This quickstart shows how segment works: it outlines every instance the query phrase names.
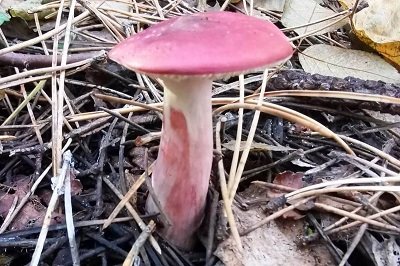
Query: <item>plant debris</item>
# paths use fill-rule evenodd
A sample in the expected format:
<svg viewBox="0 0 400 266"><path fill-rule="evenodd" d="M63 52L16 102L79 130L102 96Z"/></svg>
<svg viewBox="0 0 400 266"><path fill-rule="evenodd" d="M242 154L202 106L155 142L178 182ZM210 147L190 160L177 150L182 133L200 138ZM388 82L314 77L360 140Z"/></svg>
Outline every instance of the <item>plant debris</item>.
<svg viewBox="0 0 400 266"><path fill-rule="evenodd" d="M362 49L354 39L353 17L368 6L364 1L307 1L330 14L322 17L290 5L293 1L178 1L72 1L32 1L33 5L17 16L9 5L0 10L0 227L1 265L84 265L287 265L297 263L308 265L393 265L398 262L400 223L400 137L399 133L400 95L399 73L391 67L391 80L372 80L360 76L347 65L348 57L339 58L331 49L351 51L352 63L363 60L351 50ZM215 147L206 215L198 235L199 242L191 252L181 252L158 233L162 214L145 212L145 201L151 192L150 181L153 164L157 158L162 124L163 89L157 80L130 71L107 59L107 52L123 39L168 18L208 10L223 10L242 13L271 21L281 28L296 49L294 56L278 67L213 81L213 124ZM308 72L301 58L317 46L326 47L327 59L318 59L326 65L333 59L338 68L348 67L339 77ZM381 67L373 55L369 63L374 67L366 70L379 77ZM285 21L295 21L302 11L312 20L285 25ZM241 49L239 43L236 53L252 53Z"/></svg>

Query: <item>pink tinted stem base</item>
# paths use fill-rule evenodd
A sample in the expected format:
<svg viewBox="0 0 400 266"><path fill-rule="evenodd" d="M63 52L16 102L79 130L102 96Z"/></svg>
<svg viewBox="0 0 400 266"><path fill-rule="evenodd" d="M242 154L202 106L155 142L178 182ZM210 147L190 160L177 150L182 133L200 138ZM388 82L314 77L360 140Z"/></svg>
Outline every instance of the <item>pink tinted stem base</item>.
<svg viewBox="0 0 400 266"><path fill-rule="evenodd" d="M164 108L162 133L159 151L152 177L152 185L161 207L170 223L161 230L164 237L178 247L186 250L190 249L194 239L194 233L199 227L203 219L212 161L213 140L212 135L211 80L203 78L190 78L182 80L163 79L164 87ZM149 212L156 212L157 208L150 196L146 206Z"/></svg>

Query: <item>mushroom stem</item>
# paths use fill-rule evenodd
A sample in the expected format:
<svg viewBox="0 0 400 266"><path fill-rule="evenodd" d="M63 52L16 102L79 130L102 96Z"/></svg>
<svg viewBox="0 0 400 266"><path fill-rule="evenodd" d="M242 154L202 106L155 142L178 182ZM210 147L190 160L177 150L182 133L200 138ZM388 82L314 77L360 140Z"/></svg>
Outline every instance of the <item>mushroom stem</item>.
<svg viewBox="0 0 400 266"><path fill-rule="evenodd" d="M212 152L213 146L212 127L211 90L212 82L209 78L191 77L178 80L171 78L162 78L164 89L164 102L163 125L159 151L152 177L152 185L163 212L170 223L162 231L163 235L171 242L182 249L190 249L194 239L194 234L200 225L203 219L212 161ZM152 213L158 210L150 196L147 203L147 210Z"/></svg>

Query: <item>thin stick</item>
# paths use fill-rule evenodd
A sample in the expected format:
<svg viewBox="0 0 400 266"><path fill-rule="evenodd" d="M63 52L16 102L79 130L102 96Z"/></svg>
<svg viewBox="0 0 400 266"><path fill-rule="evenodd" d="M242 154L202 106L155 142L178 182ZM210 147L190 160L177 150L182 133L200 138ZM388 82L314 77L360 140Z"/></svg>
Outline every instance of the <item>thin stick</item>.
<svg viewBox="0 0 400 266"><path fill-rule="evenodd" d="M328 232L335 228L339 226L348 220L348 217L344 217L334 223L324 228L324 231L327 235L328 233ZM373 201L381 196L384 192L377 192L369 198L368 199L368 203L374 202ZM352 213L356 213L363 209L363 205L362 205L352 210Z"/></svg>
<svg viewBox="0 0 400 266"><path fill-rule="evenodd" d="M361 239L368 227L368 224L362 224L359 229L351 244L348 248L341 261L339 265L340 266L344 266L347 262L351 255L358 245L361 240Z"/></svg>
<svg viewBox="0 0 400 266"><path fill-rule="evenodd" d="M229 4L231 0L225 0L223 4L220 9L220 11L224 11Z"/></svg>
<svg viewBox="0 0 400 266"><path fill-rule="evenodd" d="M0 135L0 140L5 141L11 141L16 139L16 137L11 135Z"/></svg>
<svg viewBox="0 0 400 266"><path fill-rule="evenodd" d="M112 102L118 102L118 103L131 105L141 107L146 109L151 110L157 111L162 113L163 111L163 109L152 106L148 104L142 103L132 100L124 99L117 97L97 93L93 93L93 96L97 97L97 98Z"/></svg>
<svg viewBox="0 0 400 266"><path fill-rule="evenodd" d="M53 112L53 117L57 122L52 124L52 140L54 144L52 152L56 154L53 157L53 173L57 173L58 169L59 169L58 165L61 160L61 152L63 137L63 133L64 111L63 113L65 90L65 76L66 72L61 70L58 84L59 84L56 100L57 101L56 108L56 113ZM67 25L65 31L64 42L61 60L61 66L67 66L67 59L68 51L70 43L70 39L72 23L74 17L74 13L76 2L76 0L72 0L70 4L70 10L68 16ZM56 83L56 75L53 71L52 82ZM53 59L57 57L57 51L53 50ZM58 61L54 61L54 65L56 65ZM56 88L55 84L52 85ZM56 50L59 47L55 47ZM55 129L53 128L55 125ZM63 1L60 2L63 3Z"/></svg>
<svg viewBox="0 0 400 266"><path fill-rule="evenodd" d="M341 91L330 91L308 90L280 90L278 91L273 91L265 92L264 95L266 97L285 97L289 96L291 97L295 96L300 97L315 97L343 99L356 100L362 101L377 102L387 103L394 104L400 104L400 98L393 97L384 95L362 93ZM246 97L245 100L255 98L259 94L255 94Z"/></svg>
<svg viewBox="0 0 400 266"><path fill-rule="evenodd" d="M35 68L46 67L51 66L52 57L51 55L33 54L28 54L12 52L0 56L0 65L4 65L25 68ZM88 52L86 53L72 54L68 55L68 62L70 63L80 61L94 56L95 52ZM61 58L62 57L58 56L58 61L61 62Z"/></svg>
<svg viewBox="0 0 400 266"><path fill-rule="evenodd" d="M39 37L41 37L43 35L40 24L39 18L37 13L35 11L34 14L35 26L36 26ZM44 52L48 59L49 58L50 58L48 63L48 65L51 65L52 63L52 56L50 57L50 54L47 47L45 42L43 38L41 41L40 40ZM42 62L46 60L40 60Z"/></svg>
<svg viewBox="0 0 400 266"><path fill-rule="evenodd" d="M338 187L329 187L316 190L308 191L296 195L287 200L292 201L300 199L305 197L318 195L330 193L333 193L349 191L374 191L395 192L400 192L400 186L390 186L386 185L388 186L360 186Z"/></svg>
<svg viewBox="0 0 400 266"><path fill-rule="evenodd" d="M102 225L107 220L105 219L98 219L94 220L90 220L78 221L75 224L75 228L87 227L94 226ZM18 234L27 235L31 235L32 232L36 233L40 233L40 227L36 227L28 230L25 229L17 231L17 235ZM113 223L122 223L131 221L134 219L131 217L120 217L115 219L114 218ZM55 231L59 230L63 230L67 228L66 224L57 224L55 225L51 225L49 229L50 230ZM15 237L16 233L15 231L11 231L2 234L2 238L11 235Z"/></svg>
<svg viewBox="0 0 400 266"><path fill-rule="evenodd" d="M387 174L390 175L394 176L398 174L397 172L393 171L390 170L382 166L378 165L374 163L359 157L353 156L351 156L347 154L343 154L344 158L349 158L347 159L353 160L371 168L372 168Z"/></svg>
<svg viewBox="0 0 400 266"><path fill-rule="evenodd" d="M66 174L64 187L65 187L64 195L65 209L65 216L67 229L67 233L68 237L72 260L73 264L73 266L80 266L79 253L75 237L75 228L73 219L73 215L71 197L71 180L70 182L71 176L71 161L65 161L66 164L69 163Z"/></svg>
<svg viewBox="0 0 400 266"><path fill-rule="evenodd" d="M57 88L57 72L53 70L51 74L52 74L51 79L51 97L52 123L51 127L52 137L52 156L53 172L53 176L57 176L59 172L61 161L61 149L62 141L61 142L62 133L59 137L58 132L58 116L59 114L58 109L63 107L59 107L58 93ZM57 68L57 59L59 38L60 38L59 34L55 34L53 40L52 69ZM55 26L56 30L59 27L63 10L64 0L61 0L59 9L57 15Z"/></svg>
<svg viewBox="0 0 400 266"><path fill-rule="evenodd" d="M34 129L37 138L40 145L43 145L44 142L43 141L40 130L39 129L37 126L36 118L35 117L30 103L28 102L26 106L28 111L29 117L30 115L31 122L33 126L33 131ZM22 83L21 88L21 90L25 100L27 97L25 87ZM16 68L15 68L17 72L20 71Z"/></svg>
<svg viewBox="0 0 400 266"><path fill-rule="evenodd" d="M348 184L356 184L371 183L392 182L400 182L400 175L396 175L396 176L389 177L367 178L354 178L342 179L338 180L326 181L326 182L302 188L292 192L285 195L286 198L289 199L301 193L322 188L334 186L340 186Z"/></svg>
<svg viewBox="0 0 400 266"><path fill-rule="evenodd" d="M145 230L141 233L133 245L123 263L123 266L132 266L136 259L139 253L140 248L142 247L147 239L151 234L154 230L155 226L155 224L153 220L151 220L148 225L147 225Z"/></svg>
<svg viewBox="0 0 400 266"><path fill-rule="evenodd" d="M349 212L336 208L335 207L320 203L314 203L316 208L320 208L326 211L331 212L338 215L345 216L346 216L352 219L356 220L375 226L379 227L399 233L400 233L400 228L370 219L353 213Z"/></svg>
<svg viewBox="0 0 400 266"><path fill-rule="evenodd" d="M43 88L46 82L47 81L43 80L36 85L34 89L30 92L28 96L24 98L24 99L18 106L7 118L1 125L2 126L4 126L10 123L19 113L29 102L30 100L34 98L39 91Z"/></svg>
<svg viewBox="0 0 400 266"><path fill-rule="evenodd" d="M292 122L298 123L315 131L316 131L323 136L334 139L340 146L350 154L354 155L354 153L350 147L339 137L333 132L329 129L320 123L313 119L293 110L275 104L263 102L261 107L252 103L238 104L239 103L227 104L215 110L214 113L215 114L231 109L236 109L242 107L248 109L259 110L263 112L283 118Z"/></svg>
<svg viewBox="0 0 400 266"><path fill-rule="evenodd" d="M331 234L339 232L343 230L348 229L352 227L360 225L363 222L357 221L353 221L353 222L343 225L343 226L327 230L323 230L327 233L325 234ZM400 206L396 206L389 209L381 211L372 215L366 217L369 219L374 219L374 220L388 214L393 213L400 211Z"/></svg>
<svg viewBox="0 0 400 266"><path fill-rule="evenodd" d="M73 122L77 121L81 121L100 118L104 117L108 117L111 116L107 113L103 111L96 111L92 112L88 112L71 116L67 116L68 121ZM159 103L144 104L144 107L135 106L133 107L124 108L110 109L114 112L117 112L121 114L126 114L132 112L136 112L149 110L154 109L151 107L161 108L163 107L163 103L161 102ZM212 100L212 104L215 105L221 105L230 103L235 101L239 99L235 97L227 97L225 98L213 98Z"/></svg>
<svg viewBox="0 0 400 266"><path fill-rule="evenodd" d="M371 94L356 93L352 92L328 91L320 91L308 90L296 91L288 90L279 91L265 92L264 96L274 97L287 96L310 97L339 98L366 101L375 101L379 102L388 103L400 104L400 100L394 97ZM73 116L68 117L69 121L72 122L99 118L109 116L106 112L88 112L86 113L80 114ZM222 98L213 98L212 101L213 105L223 105L232 103L236 102L240 99L236 97L224 97ZM132 109L114 109L113 111L123 114L131 112L135 112L145 110L145 108L136 108L132 107ZM162 103L153 103L146 106L155 107L162 107ZM245 97L245 103L248 100L258 96L258 93L250 96Z"/></svg>
<svg viewBox="0 0 400 266"><path fill-rule="evenodd" d="M297 207L306 203L310 200L314 198L315 197L311 197L304 199L295 203L295 204L288 206L272 214L258 222L248 228L239 235L243 236L246 235L264 225L281 216L287 212L293 210Z"/></svg>
<svg viewBox="0 0 400 266"><path fill-rule="evenodd" d="M48 231L51 220L52 214L55 208L57 203L58 197L61 193L65 178L66 172L70 164L72 159L72 155L70 151L66 151L64 154L64 163L59 176L58 176L56 185L53 191L53 193L48 205L44 219L41 231L37 240L37 244L33 254L32 259L30 265L33 266L38 266L40 258Z"/></svg>
<svg viewBox="0 0 400 266"><path fill-rule="evenodd" d="M241 139L243 123L243 114L244 110L243 108L239 108L238 115L239 113L238 121L236 138L233 156L232 159L227 188L230 192L233 188L233 186L237 169L239 156L240 152ZM239 86L240 90L239 103L244 103L244 75L242 74L240 75L239 76Z"/></svg>
<svg viewBox="0 0 400 266"><path fill-rule="evenodd" d="M35 69L23 72L14 75L3 77L5 78L0 78L0 85L4 84L8 82L17 80L31 76L52 72L75 68L79 67L92 62L97 58L101 56L104 56L104 51L102 51L96 55L92 58L90 58L80 61L68 64L64 66L62 66L48 67Z"/></svg>
<svg viewBox="0 0 400 266"><path fill-rule="evenodd" d="M30 116L33 127L34 126L33 130L34 129L36 135L39 142L39 144L43 145L43 140L40 133L39 129L35 126L37 125L36 120L31 106L28 101L26 104L29 116ZM24 84L20 84L20 89L23 95L24 99L24 101L27 97L27 96ZM7 40L1 29L0 30L0 34L2 38L3 41L8 48L9 46L8 42ZM16 74L20 73L19 69L16 67L14 67L14 70Z"/></svg>
<svg viewBox="0 0 400 266"><path fill-rule="evenodd" d="M133 207L128 201L125 205L126 208L138 225L140 229L144 230L146 229L146 225L140 217L139 215ZM115 194L121 201L124 197L123 194L112 184L110 180L103 176L103 180ZM150 236L150 243L156 251L160 254L162 253L161 249L158 243L155 238L151 235Z"/></svg>
<svg viewBox="0 0 400 266"><path fill-rule="evenodd" d="M50 78L51 76L51 74L44 74L46 75L42 75L28 78L24 78L20 79L10 82L3 84L0 87L0 89L10 88L11 87L18 86L22 84L43 80L44 81Z"/></svg>
<svg viewBox="0 0 400 266"><path fill-rule="evenodd" d="M360 146L363 148L367 149L372 152L374 153L383 159L384 159L397 166L400 167L400 161L389 154L374 147L366 143L347 136L338 134L338 136L343 139L347 141Z"/></svg>
<svg viewBox="0 0 400 266"><path fill-rule="evenodd" d="M153 0L153 2L156 8L159 15L159 17L164 19L164 16L163 11L160 5L158 0Z"/></svg>
<svg viewBox="0 0 400 266"><path fill-rule="evenodd" d="M136 181L125 195L124 197L118 204L110 215L107 220L104 224L102 229L104 230L105 229L111 224L113 219L115 219L121 210L135 193L136 193L137 189L142 185L145 180L145 177L146 173L143 173ZM154 161L149 167L148 170L148 174L150 174L154 165Z"/></svg>
<svg viewBox="0 0 400 266"><path fill-rule="evenodd" d="M246 163L257 127L261 110L256 110L254 114L251 126L245 145L244 149L243 149L241 158L234 178L233 185L229 193L230 204L232 204L243 173L244 168ZM265 70L261 87L260 95L257 102L257 106L262 106L263 96L265 92L268 75L268 70Z"/></svg>
<svg viewBox="0 0 400 266"><path fill-rule="evenodd" d="M224 208L233 238L235 240L237 247L241 253L243 249L240 237L235 221L231 206L225 177L225 173L224 169L223 160L219 160L218 163L218 170L220 185L221 192L223 200L224 206ZM217 124L216 125L216 138L215 136L216 142L216 147L217 151L221 152L221 143L220 134L221 124L221 120L218 120Z"/></svg>

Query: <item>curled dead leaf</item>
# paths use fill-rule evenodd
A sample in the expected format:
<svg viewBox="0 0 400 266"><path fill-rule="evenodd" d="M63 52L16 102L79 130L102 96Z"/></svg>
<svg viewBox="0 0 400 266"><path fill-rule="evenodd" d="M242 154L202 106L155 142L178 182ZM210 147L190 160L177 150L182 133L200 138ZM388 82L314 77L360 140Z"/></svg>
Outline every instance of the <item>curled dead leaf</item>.
<svg viewBox="0 0 400 266"><path fill-rule="evenodd" d="M370 5L354 15L353 20L355 35L363 42L396 65L400 68L400 1L373 0L369 0L367 5Z"/></svg>
<svg viewBox="0 0 400 266"><path fill-rule="evenodd" d="M303 173L299 172L295 173L291 171L285 171L276 175L273 182L274 184L283 186L295 189L299 189L303 186L303 182L302 179L304 175ZM267 193L268 197L272 198L279 197L287 193L280 190L272 189Z"/></svg>

